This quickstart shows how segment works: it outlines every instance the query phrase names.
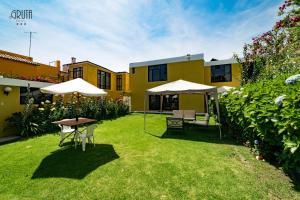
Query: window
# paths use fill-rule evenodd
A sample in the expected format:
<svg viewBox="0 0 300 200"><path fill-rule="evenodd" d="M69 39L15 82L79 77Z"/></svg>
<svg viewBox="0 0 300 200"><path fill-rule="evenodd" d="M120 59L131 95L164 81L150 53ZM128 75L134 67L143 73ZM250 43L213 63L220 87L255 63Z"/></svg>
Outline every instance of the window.
<svg viewBox="0 0 300 200"><path fill-rule="evenodd" d="M83 71L82 67L77 67L79 68L73 68L73 76L74 80L76 78L83 78Z"/></svg>
<svg viewBox="0 0 300 200"><path fill-rule="evenodd" d="M211 82L230 82L232 79L231 68L231 64L227 64L223 65L219 65L211 66Z"/></svg>
<svg viewBox="0 0 300 200"><path fill-rule="evenodd" d="M178 95L166 95L164 96L163 97L163 110L178 110L179 108L179 100Z"/></svg>
<svg viewBox="0 0 300 200"><path fill-rule="evenodd" d="M166 81L167 79L167 64L159 64L161 65L157 65L149 66L148 69L148 80L149 82L160 81Z"/></svg>
<svg viewBox="0 0 300 200"><path fill-rule="evenodd" d="M178 110L179 108L179 99L178 95L164 95L163 97L162 110ZM149 95L149 110L160 110L160 95Z"/></svg>
<svg viewBox="0 0 300 200"><path fill-rule="evenodd" d="M131 70L132 74L135 74L135 68L132 68Z"/></svg>
<svg viewBox="0 0 300 200"><path fill-rule="evenodd" d="M116 78L116 90L120 91L121 89L122 91L122 75L117 75Z"/></svg>
<svg viewBox="0 0 300 200"><path fill-rule="evenodd" d="M44 101L49 100L51 103L53 99L53 95L49 94L41 93L39 88L30 88L29 94L29 98L33 98L34 100L34 104L40 104L42 102L46 102ZM20 104L24 104L28 103L26 101L28 90L27 92L27 87L20 87Z"/></svg>
<svg viewBox="0 0 300 200"><path fill-rule="evenodd" d="M111 75L110 73L99 70L98 69L97 77L98 87L102 89L111 89Z"/></svg>
<svg viewBox="0 0 300 200"><path fill-rule="evenodd" d="M149 95L149 110L160 110L160 95Z"/></svg>

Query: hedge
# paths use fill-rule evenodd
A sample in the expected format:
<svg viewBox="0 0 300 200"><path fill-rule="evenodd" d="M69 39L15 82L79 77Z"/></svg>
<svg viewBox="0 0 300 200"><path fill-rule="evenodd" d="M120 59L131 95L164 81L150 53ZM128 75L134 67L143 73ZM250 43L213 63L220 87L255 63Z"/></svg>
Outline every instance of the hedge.
<svg viewBox="0 0 300 200"><path fill-rule="evenodd" d="M263 157L271 161L275 161L280 164L286 169L300 173L300 85L300 80L294 77L293 81L286 81L287 75L282 75L271 80L262 80L256 83L248 84L231 91L227 93L223 93L220 98L221 119L223 127L231 132L233 136L242 142L247 142L253 145L255 140L260 140L260 152Z"/></svg>

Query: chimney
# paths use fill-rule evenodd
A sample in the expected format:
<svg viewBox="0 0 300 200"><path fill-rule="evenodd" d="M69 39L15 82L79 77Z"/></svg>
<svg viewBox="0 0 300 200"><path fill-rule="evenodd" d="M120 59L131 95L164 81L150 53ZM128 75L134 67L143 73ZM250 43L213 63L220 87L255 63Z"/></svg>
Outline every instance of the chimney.
<svg viewBox="0 0 300 200"><path fill-rule="evenodd" d="M71 57L71 62L72 64L76 63L76 58L75 57Z"/></svg>
<svg viewBox="0 0 300 200"><path fill-rule="evenodd" d="M56 60L55 63L55 67L61 68L60 67L60 60Z"/></svg>

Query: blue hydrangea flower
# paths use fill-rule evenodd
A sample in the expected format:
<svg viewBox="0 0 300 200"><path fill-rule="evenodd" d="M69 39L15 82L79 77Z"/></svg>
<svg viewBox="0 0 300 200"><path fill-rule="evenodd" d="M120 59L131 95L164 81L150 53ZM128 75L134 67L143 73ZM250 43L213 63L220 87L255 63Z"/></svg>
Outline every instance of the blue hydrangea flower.
<svg viewBox="0 0 300 200"><path fill-rule="evenodd" d="M300 78L300 74L295 75L291 76L285 80L285 83L288 84L293 84L299 80Z"/></svg>
<svg viewBox="0 0 300 200"><path fill-rule="evenodd" d="M284 99L285 99L286 95L282 95L278 97L275 99L275 104L280 107L281 107Z"/></svg>

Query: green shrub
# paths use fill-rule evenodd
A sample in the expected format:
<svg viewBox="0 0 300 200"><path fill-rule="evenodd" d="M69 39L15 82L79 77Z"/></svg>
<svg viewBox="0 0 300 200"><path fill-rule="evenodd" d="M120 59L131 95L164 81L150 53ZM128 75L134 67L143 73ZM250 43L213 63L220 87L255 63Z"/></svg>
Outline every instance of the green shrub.
<svg viewBox="0 0 300 200"><path fill-rule="evenodd" d="M26 104L23 112L14 113L11 117L6 120L8 123L10 125L17 128L19 132L22 136L28 136L58 130L58 126L57 126L51 122L56 121L66 118L75 118L77 114L76 107L76 101L73 97L70 102L64 103L62 98L58 97L54 103L46 102L42 102L41 105L34 105L33 102L29 101ZM107 119L111 119L128 114L130 108L121 101L109 101L105 99L95 98L90 98L80 97L80 105L78 113L78 116L83 117L99 120Z"/></svg>
<svg viewBox="0 0 300 200"><path fill-rule="evenodd" d="M248 141L253 145L253 141L257 139L261 141L261 151L264 157L270 160L274 160L282 164L285 169L290 169L300 171L300 85L300 81L288 85L284 82L288 75L282 75L272 80L265 80L255 83L247 84L242 87L224 94L220 98L220 104L222 125L238 139L243 142ZM275 99L284 94L282 104L280 102L275 103Z"/></svg>
<svg viewBox="0 0 300 200"><path fill-rule="evenodd" d="M41 132L42 132L41 126L37 123L37 119L39 119L39 112L37 108L33 105L33 99L29 99L27 104L25 105L24 110L23 112L12 113L14 114L9 118L5 121L9 122L7 123L14 127L19 131L20 135L24 136L28 136L33 134L37 134Z"/></svg>

